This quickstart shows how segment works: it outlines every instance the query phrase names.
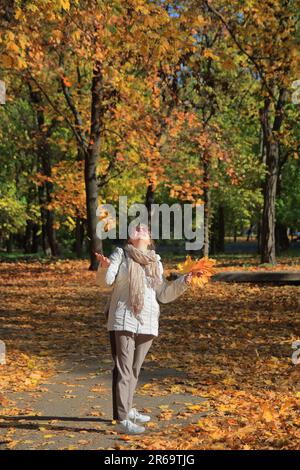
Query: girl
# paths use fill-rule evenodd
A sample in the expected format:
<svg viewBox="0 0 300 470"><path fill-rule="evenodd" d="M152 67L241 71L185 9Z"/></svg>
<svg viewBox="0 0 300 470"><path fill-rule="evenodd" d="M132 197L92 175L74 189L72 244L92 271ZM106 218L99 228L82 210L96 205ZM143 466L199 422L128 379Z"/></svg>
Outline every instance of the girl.
<svg viewBox="0 0 300 470"><path fill-rule="evenodd" d="M106 284L110 286L114 284L108 310L107 327L110 337L111 348L114 365L112 374L113 417L118 423L118 430L127 434L141 434L145 429L142 425L150 420L149 416L139 413L133 406L133 397L141 367L154 338L158 335L159 317L160 311L158 301L165 303L173 301L187 289L191 281L191 273L181 276L174 281L168 282L163 275L163 269L160 256L156 253L146 225L138 224L123 248L116 248L109 259L100 254L96 254L99 264L97 279L98 285L102 272Z"/></svg>

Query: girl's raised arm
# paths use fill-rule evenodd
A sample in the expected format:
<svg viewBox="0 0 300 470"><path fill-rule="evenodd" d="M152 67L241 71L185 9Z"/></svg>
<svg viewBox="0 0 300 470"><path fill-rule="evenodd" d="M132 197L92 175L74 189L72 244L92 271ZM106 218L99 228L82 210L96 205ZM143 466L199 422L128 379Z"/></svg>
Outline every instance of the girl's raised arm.
<svg viewBox="0 0 300 470"><path fill-rule="evenodd" d="M107 267L108 267L110 263L109 259L100 253L95 253L98 263L99 261L98 269L97 269L95 282L98 287L103 287L106 283L105 279Z"/></svg>
<svg viewBox="0 0 300 470"><path fill-rule="evenodd" d="M118 247L117 247L109 257L110 263L108 267L106 272L105 279L106 284L110 286L114 283L120 264L122 260L123 252L122 248Z"/></svg>

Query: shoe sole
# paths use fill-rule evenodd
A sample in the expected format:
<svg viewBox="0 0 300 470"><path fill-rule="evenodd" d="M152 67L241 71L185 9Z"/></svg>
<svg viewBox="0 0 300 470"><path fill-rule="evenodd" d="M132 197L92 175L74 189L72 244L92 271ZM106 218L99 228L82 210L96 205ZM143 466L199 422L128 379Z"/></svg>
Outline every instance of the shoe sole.
<svg viewBox="0 0 300 470"><path fill-rule="evenodd" d="M145 429L141 430L143 431L135 432L131 432L121 429L116 429L116 431L120 434L132 435L136 435L141 434L145 432Z"/></svg>

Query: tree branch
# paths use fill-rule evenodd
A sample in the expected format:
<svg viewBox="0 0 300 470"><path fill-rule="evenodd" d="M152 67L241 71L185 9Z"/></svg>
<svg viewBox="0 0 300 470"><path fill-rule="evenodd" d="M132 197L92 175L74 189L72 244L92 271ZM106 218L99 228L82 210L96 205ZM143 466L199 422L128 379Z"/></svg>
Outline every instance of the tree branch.
<svg viewBox="0 0 300 470"><path fill-rule="evenodd" d="M209 11L215 15L222 23L225 27L229 33L232 39L241 52L250 60L255 67L261 78L268 92L274 101L276 99L271 88L269 86L266 80L264 73L261 68L259 64L253 56L247 52L240 42L238 40L235 34L222 14L213 7L210 4L208 0L203 0Z"/></svg>
<svg viewBox="0 0 300 470"><path fill-rule="evenodd" d="M86 136L83 130L83 122L80 113L77 109L69 89L66 85L64 79L60 76L60 81L62 88L63 93L65 97L67 104L69 107L74 117L75 122L78 132L78 137L79 135L81 145L86 149L88 145L87 142ZM60 58L60 67L64 68L63 67L64 63L62 55Z"/></svg>
<svg viewBox="0 0 300 470"><path fill-rule="evenodd" d="M42 93L52 108L56 113L64 118L67 124L71 130L74 134L79 143L81 143L81 140L79 135L78 134L76 129L67 117L55 106L53 102L49 96L42 87L37 81L31 74L28 70L30 78L35 84Z"/></svg>

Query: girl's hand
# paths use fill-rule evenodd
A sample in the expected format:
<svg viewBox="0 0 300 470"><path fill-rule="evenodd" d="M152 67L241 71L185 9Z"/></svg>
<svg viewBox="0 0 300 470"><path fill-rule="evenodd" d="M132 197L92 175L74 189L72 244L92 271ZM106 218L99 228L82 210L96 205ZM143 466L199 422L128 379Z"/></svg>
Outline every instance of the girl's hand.
<svg viewBox="0 0 300 470"><path fill-rule="evenodd" d="M106 268L110 265L110 260L106 257L100 253L95 252L95 255L97 260L100 264L101 267Z"/></svg>
<svg viewBox="0 0 300 470"><path fill-rule="evenodd" d="M189 285L191 284L193 275L195 275L199 277L201 277L203 273L202 271L197 272L196 274L191 271L190 273L189 271L189 273L185 275L185 282L188 286Z"/></svg>

